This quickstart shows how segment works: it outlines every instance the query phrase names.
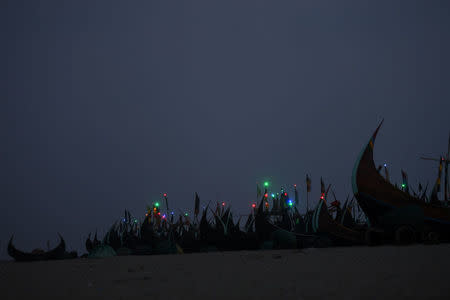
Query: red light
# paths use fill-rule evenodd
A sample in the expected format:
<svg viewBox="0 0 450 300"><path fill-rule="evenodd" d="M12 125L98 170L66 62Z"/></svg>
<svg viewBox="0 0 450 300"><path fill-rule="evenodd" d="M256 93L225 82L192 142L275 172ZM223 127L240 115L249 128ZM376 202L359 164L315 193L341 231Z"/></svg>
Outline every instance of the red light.
<svg viewBox="0 0 450 300"><path fill-rule="evenodd" d="M294 184L294 188L295 187L298 185Z"/></svg>
<svg viewBox="0 0 450 300"><path fill-rule="evenodd" d="M268 196L267 192L264 196L266 199Z"/></svg>
<svg viewBox="0 0 450 300"><path fill-rule="evenodd" d="M255 208L256 206L256 204L252 204L252 207Z"/></svg>
<svg viewBox="0 0 450 300"><path fill-rule="evenodd" d="M148 217L148 213L146 213L145 216Z"/></svg>
<svg viewBox="0 0 450 300"><path fill-rule="evenodd" d="M163 196L166 197L167 197L167 193L164 193Z"/></svg>
<svg viewBox="0 0 450 300"><path fill-rule="evenodd" d="M267 203L266 201L265 206L268 207L269 205L268 201Z"/></svg>
<svg viewBox="0 0 450 300"><path fill-rule="evenodd" d="M285 196L287 196L287 193L284 193Z"/></svg>
<svg viewBox="0 0 450 300"><path fill-rule="evenodd" d="M225 202L222 202L222 206L225 206Z"/></svg>
<svg viewBox="0 0 450 300"><path fill-rule="evenodd" d="M158 216L160 216L160 212L158 212Z"/></svg>

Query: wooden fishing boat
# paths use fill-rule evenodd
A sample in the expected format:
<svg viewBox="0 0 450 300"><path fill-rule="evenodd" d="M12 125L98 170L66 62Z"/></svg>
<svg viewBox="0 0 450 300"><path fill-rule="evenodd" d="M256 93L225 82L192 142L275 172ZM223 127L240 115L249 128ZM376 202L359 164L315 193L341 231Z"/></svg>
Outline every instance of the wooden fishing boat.
<svg viewBox="0 0 450 300"><path fill-rule="evenodd" d="M8 254L16 261L32 261L49 260L62 259L67 257L65 249L65 242L61 235L59 235L60 241L59 245L53 249L48 251L47 252L39 249L36 249L31 252L24 252L15 248L13 244L13 235L10 239L8 246Z"/></svg>
<svg viewBox="0 0 450 300"><path fill-rule="evenodd" d="M325 198L321 198L312 217L312 229L314 233L319 234L326 234L330 237L334 244L338 245L343 244L358 244L362 243L363 239L363 232L350 228L346 227L342 224L334 219L333 218L328 210L327 204Z"/></svg>
<svg viewBox="0 0 450 300"><path fill-rule="evenodd" d="M448 239L448 235L450 231L450 208L445 206L442 202L427 203L396 187L380 175L375 166L373 158L373 152L375 140L378 132L383 122L382 121L373 134L367 145L364 147L355 164L352 177L352 186L355 197L368 219L370 227L380 229L389 237L394 238L399 242L405 239L413 240L417 238L428 239L436 239L437 234L443 239Z"/></svg>

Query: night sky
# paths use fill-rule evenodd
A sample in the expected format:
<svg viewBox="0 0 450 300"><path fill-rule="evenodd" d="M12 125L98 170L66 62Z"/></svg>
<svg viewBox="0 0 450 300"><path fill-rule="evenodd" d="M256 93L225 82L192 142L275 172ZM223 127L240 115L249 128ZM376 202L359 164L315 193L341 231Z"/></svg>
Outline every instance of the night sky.
<svg viewBox="0 0 450 300"><path fill-rule="evenodd" d="M7 259L6 248L9 237L14 233L16 247L29 251L37 247L46 248L47 239L54 245L59 231L65 238L69 249L85 253L83 245L88 233L97 230L102 233L128 209L137 217L144 216L146 205L161 199L162 192L168 192L171 207L193 211L193 192L198 191L203 205L210 201L226 201L237 215L247 213L256 196L256 183L268 179L274 187L298 185L304 211L305 174L311 174L313 203L318 201L321 175L333 187L341 201L351 192L351 174L357 156L380 121L385 118L375 149L376 164L387 163L393 180L400 182L402 168L408 172L410 184L416 190L418 182L433 184L437 174L437 163L417 159L420 155L439 156L447 151L450 104L450 5L448 1L266 1L260 0L194 1L15 1L0 2L1 37L0 176L0 259Z"/></svg>

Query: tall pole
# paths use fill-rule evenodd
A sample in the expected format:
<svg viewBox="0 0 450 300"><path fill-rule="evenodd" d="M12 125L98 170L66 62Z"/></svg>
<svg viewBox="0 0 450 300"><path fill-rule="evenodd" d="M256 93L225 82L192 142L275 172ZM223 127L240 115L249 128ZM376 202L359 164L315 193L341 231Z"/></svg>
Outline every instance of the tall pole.
<svg viewBox="0 0 450 300"><path fill-rule="evenodd" d="M439 159L422 157L420 158L424 160L429 160L433 161L442 162L444 165L444 194L445 194L443 198L444 198L445 201L448 201L448 165L450 161L448 158L446 160L443 156Z"/></svg>
<svg viewBox="0 0 450 300"><path fill-rule="evenodd" d="M306 205L306 211L308 214L309 210L309 204L308 206L309 200L309 193L307 190Z"/></svg>
<svg viewBox="0 0 450 300"><path fill-rule="evenodd" d="M450 152L450 134L449 132L448 149L445 166L445 170L444 185L444 191L445 195L444 198L447 203L448 199L448 167L450 156L449 158Z"/></svg>
<svg viewBox="0 0 450 300"><path fill-rule="evenodd" d="M385 176L387 181L390 182L388 169L387 168L387 164L384 164Z"/></svg>

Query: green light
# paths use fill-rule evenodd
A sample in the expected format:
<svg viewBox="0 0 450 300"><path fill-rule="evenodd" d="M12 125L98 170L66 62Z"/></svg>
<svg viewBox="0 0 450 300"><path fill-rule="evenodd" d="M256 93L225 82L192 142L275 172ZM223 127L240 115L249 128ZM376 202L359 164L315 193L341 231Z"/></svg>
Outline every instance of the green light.
<svg viewBox="0 0 450 300"><path fill-rule="evenodd" d="M272 193L271 196L274 197L276 196Z"/></svg>
<svg viewBox="0 0 450 300"><path fill-rule="evenodd" d="M405 182L404 184L403 182L401 186L403 187L401 188L403 188L407 187L406 186Z"/></svg>
<svg viewBox="0 0 450 300"><path fill-rule="evenodd" d="M264 182L264 186L267 187L269 186L269 182L265 181L267 182Z"/></svg>
<svg viewBox="0 0 450 300"><path fill-rule="evenodd" d="M155 207L159 207L159 203L157 201L155 204Z"/></svg>
<svg viewBox="0 0 450 300"><path fill-rule="evenodd" d="M185 216L188 216L188 213L185 213Z"/></svg>

